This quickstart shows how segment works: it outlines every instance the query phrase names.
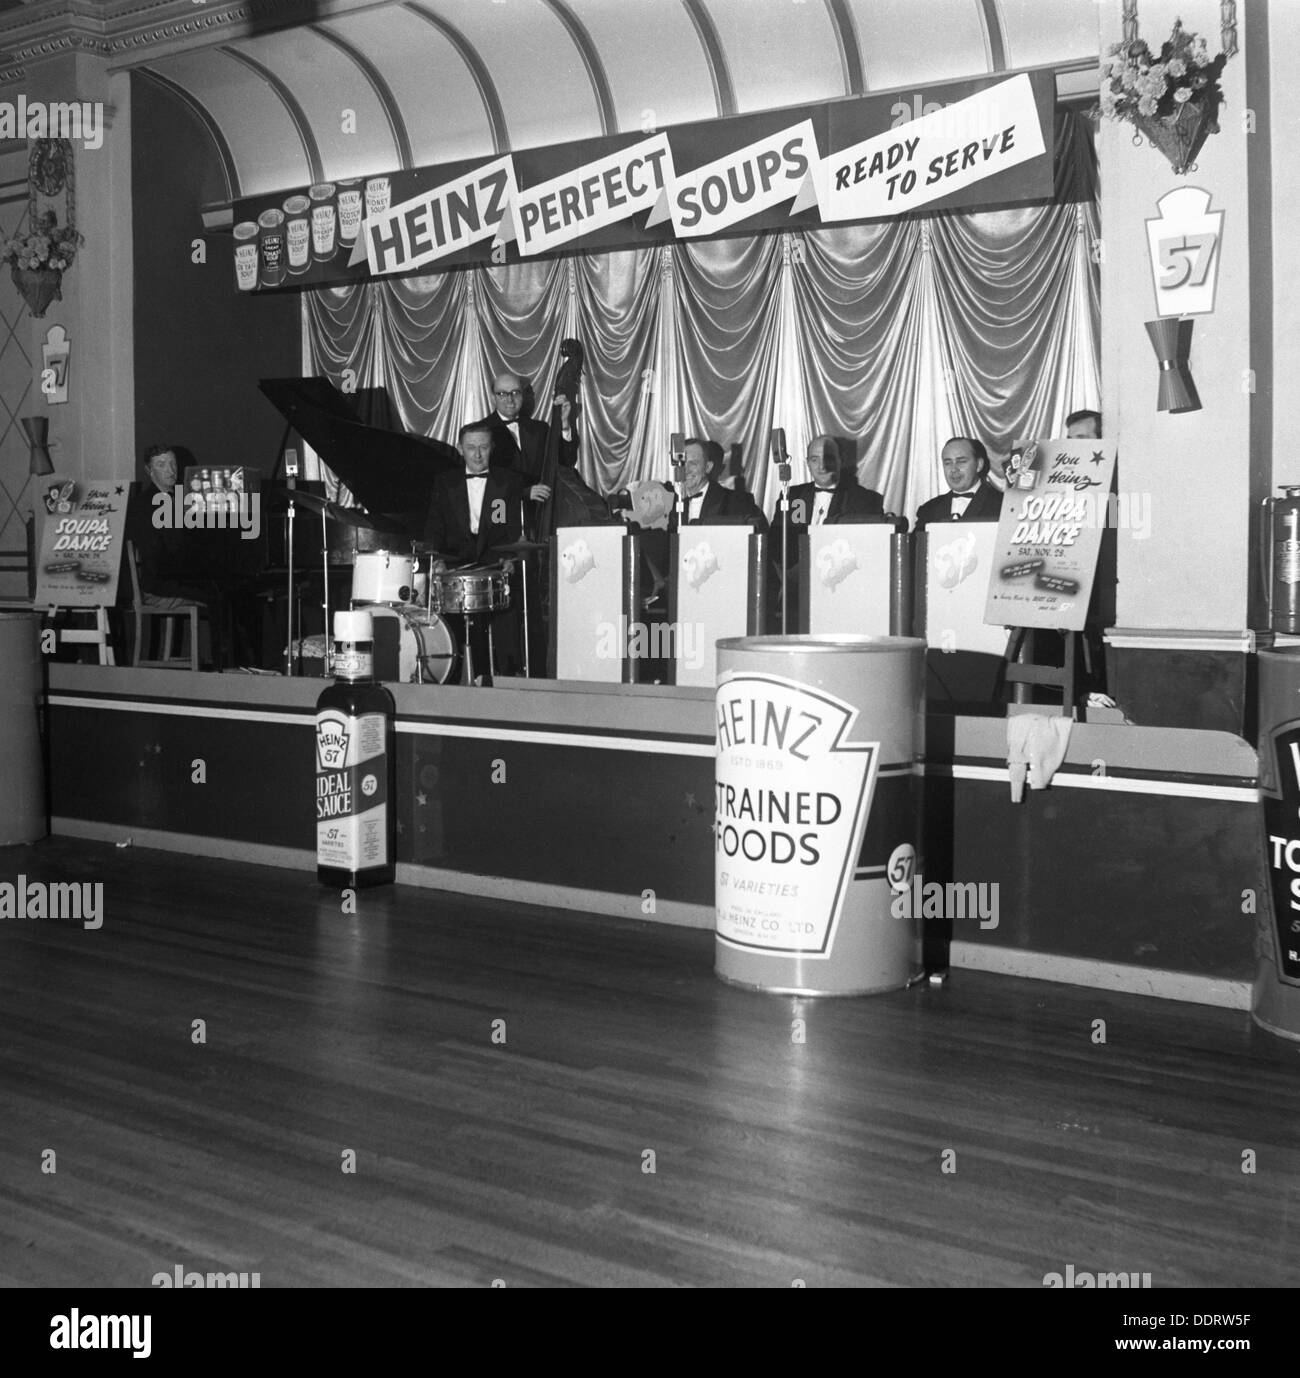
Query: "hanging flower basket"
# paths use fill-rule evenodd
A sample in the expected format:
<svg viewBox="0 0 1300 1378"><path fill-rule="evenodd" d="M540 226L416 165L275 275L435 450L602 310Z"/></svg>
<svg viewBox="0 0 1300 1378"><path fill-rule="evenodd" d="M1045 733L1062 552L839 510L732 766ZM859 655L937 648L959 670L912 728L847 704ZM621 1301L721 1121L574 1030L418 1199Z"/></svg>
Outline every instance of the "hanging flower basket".
<svg viewBox="0 0 1300 1378"><path fill-rule="evenodd" d="M1163 117L1135 116L1132 121L1140 134L1134 136L1134 142L1140 145L1143 136L1168 159L1176 175L1185 175L1195 169L1195 159L1209 136L1220 131L1217 116L1220 99L1217 93L1210 93L1202 101L1190 101L1180 106L1175 114Z"/></svg>
<svg viewBox="0 0 1300 1378"><path fill-rule="evenodd" d="M1135 34L1111 46L1101 66L1100 113L1108 118L1128 122L1138 131L1133 142L1139 145L1145 140L1166 155L1176 175L1185 175L1195 167L1195 159L1210 134L1219 132L1218 113L1224 97L1219 81L1229 55L1226 50L1211 59L1205 40L1186 30L1176 21L1169 38L1156 53Z"/></svg>
<svg viewBox="0 0 1300 1378"><path fill-rule="evenodd" d="M53 300L62 300L61 291L62 270L50 268L22 268L12 264L11 269L12 279L28 306L33 317L42 318Z"/></svg>

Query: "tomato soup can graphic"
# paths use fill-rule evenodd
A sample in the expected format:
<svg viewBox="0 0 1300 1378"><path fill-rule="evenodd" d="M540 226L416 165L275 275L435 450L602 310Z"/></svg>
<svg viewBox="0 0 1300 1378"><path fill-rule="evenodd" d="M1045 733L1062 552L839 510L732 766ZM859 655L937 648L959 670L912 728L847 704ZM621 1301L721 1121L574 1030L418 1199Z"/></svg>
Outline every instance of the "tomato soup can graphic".
<svg viewBox="0 0 1300 1378"><path fill-rule="evenodd" d="M1256 941L1257 969L1252 996L1252 1018L1260 1027L1287 1039L1300 1040L1300 709L1300 646L1262 650L1258 654L1259 791L1267 902L1256 906Z"/></svg>
<svg viewBox="0 0 1300 1378"><path fill-rule="evenodd" d="M315 261L325 261L333 257L337 248L337 219L335 199L335 183L323 183L310 187L312 252Z"/></svg>
<svg viewBox="0 0 1300 1378"><path fill-rule="evenodd" d="M362 219L363 199L362 186L358 178L338 182L337 189L338 238L340 247L351 249L356 240Z"/></svg>
<svg viewBox="0 0 1300 1378"><path fill-rule="evenodd" d="M251 291L257 287L259 274L259 225L250 221L235 225L233 232L236 282L240 291Z"/></svg>
<svg viewBox="0 0 1300 1378"><path fill-rule="evenodd" d="M285 219L285 229L288 272L292 275L301 275L311 266L311 221L310 216L311 202L307 196L299 194L288 198L283 204Z"/></svg>
<svg viewBox="0 0 1300 1378"><path fill-rule="evenodd" d="M261 285L265 287L275 287L282 284L286 274L285 252L284 214L281 210L274 208L262 212L258 218L261 271L260 278Z"/></svg>
<svg viewBox="0 0 1300 1378"><path fill-rule="evenodd" d="M922 975L921 924L910 898L921 864L921 773L924 749L924 642L915 638L809 635L720 639L715 717L715 973L730 983L781 994L858 995L901 989Z"/></svg>

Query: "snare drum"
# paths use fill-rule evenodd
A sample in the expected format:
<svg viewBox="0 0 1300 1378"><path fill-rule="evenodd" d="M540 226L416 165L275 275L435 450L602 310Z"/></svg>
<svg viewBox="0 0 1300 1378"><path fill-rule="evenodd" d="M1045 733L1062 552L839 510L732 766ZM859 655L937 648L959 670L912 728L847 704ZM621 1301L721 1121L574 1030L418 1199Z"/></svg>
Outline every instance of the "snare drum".
<svg viewBox="0 0 1300 1378"><path fill-rule="evenodd" d="M456 669L457 647L450 628L440 617L426 613L423 608L412 606L389 607L380 605L369 609L376 624L376 642L383 634L378 625L381 620L391 618L398 622L399 652L398 681L403 683L418 682L443 684L451 680Z"/></svg>
<svg viewBox="0 0 1300 1378"><path fill-rule="evenodd" d="M484 569L452 571L436 574L430 591L432 608L443 615L489 613L507 609L510 605L510 593L508 577L504 569L498 566Z"/></svg>
<svg viewBox="0 0 1300 1378"><path fill-rule="evenodd" d="M384 604L395 605L410 602L414 596L415 585L413 557L392 551L357 552L353 569L351 597L353 604Z"/></svg>

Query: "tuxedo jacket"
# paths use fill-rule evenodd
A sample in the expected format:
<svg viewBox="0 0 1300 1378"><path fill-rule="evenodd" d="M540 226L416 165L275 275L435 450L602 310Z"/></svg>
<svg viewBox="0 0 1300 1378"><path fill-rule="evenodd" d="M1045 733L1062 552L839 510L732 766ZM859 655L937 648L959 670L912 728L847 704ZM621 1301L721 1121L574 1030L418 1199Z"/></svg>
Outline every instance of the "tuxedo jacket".
<svg viewBox="0 0 1300 1378"><path fill-rule="evenodd" d="M428 512L425 538L441 555L454 560L483 560L493 546L515 542L522 538L521 503L527 496L527 485L520 475L509 469L488 468L478 534L471 533L467 476L464 470L440 472L435 479Z"/></svg>
<svg viewBox="0 0 1300 1378"><path fill-rule="evenodd" d="M516 443L513 434L504 420L495 412L475 424L489 429L493 438L491 465L513 470L521 474L530 486L540 481L543 467L549 431L548 423L528 418L519 418L520 444ZM563 466L573 467L577 464L578 451L576 432L574 438L567 441L560 437L557 462Z"/></svg>
<svg viewBox="0 0 1300 1378"><path fill-rule="evenodd" d="M870 521L884 516L883 498L876 491L864 488L855 482L840 482L833 490L824 525L845 524ZM797 534L808 528L814 508L814 502L817 489L815 483L808 482L792 487L789 491L789 519L792 531Z"/></svg>
<svg viewBox="0 0 1300 1378"><path fill-rule="evenodd" d="M767 532L767 522L762 512L749 494L745 492L726 488L714 482L709 482L695 524L721 523L726 524L750 523L757 532ZM670 520L671 524L677 516L676 507ZM688 524L684 515L681 520L682 525Z"/></svg>
<svg viewBox="0 0 1300 1378"><path fill-rule="evenodd" d="M1000 516L1003 493L985 480L981 480L964 513L957 521L996 521ZM953 519L951 502L952 496L950 492L920 505L915 529L919 530L929 524L951 523Z"/></svg>

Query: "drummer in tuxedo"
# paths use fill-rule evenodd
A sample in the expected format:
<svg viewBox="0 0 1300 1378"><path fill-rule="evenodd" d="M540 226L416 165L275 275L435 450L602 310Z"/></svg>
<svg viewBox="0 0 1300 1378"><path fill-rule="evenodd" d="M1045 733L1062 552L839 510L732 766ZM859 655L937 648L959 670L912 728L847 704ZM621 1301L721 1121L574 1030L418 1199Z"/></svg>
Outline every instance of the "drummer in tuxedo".
<svg viewBox="0 0 1300 1378"><path fill-rule="evenodd" d="M519 542L522 537L521 513L523 500L546 501L551 490L541 482L530 485L513 469L492 466L493 431L489 423L478 422L463 426L459 436L459 446L465 465L463 472L445 471L436 476L429 506L425 540L439 555L434 564L434 572L446 572L448 562L482 564L494 562L493 548ZM494 650L498 674L516 674L520 663L520 622L515 598L510 609L491 614ZM488 669L486 617L471 617L471 642L476 678ZM449 619L463 640L465 619L453 614Z"/></svg>

